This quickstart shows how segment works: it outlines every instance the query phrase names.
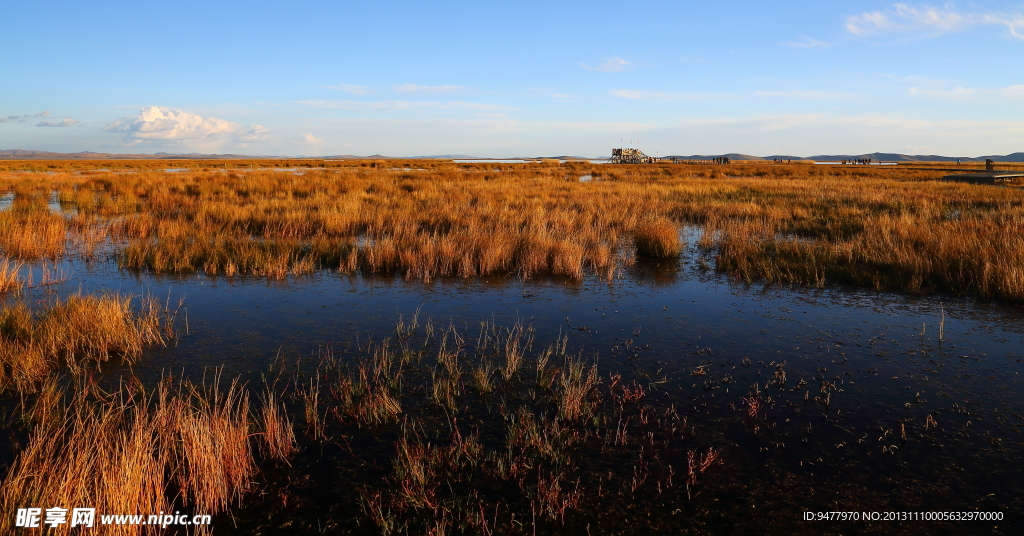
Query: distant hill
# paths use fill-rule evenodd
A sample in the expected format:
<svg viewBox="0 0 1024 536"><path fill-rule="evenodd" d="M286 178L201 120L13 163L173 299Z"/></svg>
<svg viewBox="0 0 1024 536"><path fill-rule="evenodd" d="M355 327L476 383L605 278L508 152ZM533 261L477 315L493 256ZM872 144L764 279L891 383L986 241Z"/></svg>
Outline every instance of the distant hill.
<svg viewBox="0 0 1024 536"><path fill-rule="evenodd" d="M726 153L728 154L710 155L693 155L689 156L673 155L662 158L673 158L685 160L708 160L721 157L727 157L732 160L743 161L765 161L777 159L788 160L807 160L803 157L780 155L775 155L763 157L736 153Z"/></svg>
<svg viewBox="0 0 1024 536"><path fill-rule="evenodd" d="M896 153L881 153L830 155L817 155L806 157L801 157L789 155L774 155L762 157L735 153L731 153L720 155L694 155L688 156L674 155L665 158L705 160L726 156L733 160L758 161L768 161L777 159L799 161L840 161L845 160L868 159L878 162L952 162L959 160L966 162L985 162L986 158L997 162L1024 162L1024 152L1017 152L1007 155L994 155L975 157L953 157L934 155L908 155Z"/></svg>
<svg viewBox="0 0 1024 536"><path fill-rule="evenodd" d="M1017 152L1007 155L994 155L975 157L951 157L935 155L909 155L894 153L874 153L858 155L818 155L809 157L810 160L823 161L837 161L855 159L869 158L875 161L896 162L954 162L958 160L965 162L985 162L986 158L997 162L1024 162L1024 152Z"/></svg>

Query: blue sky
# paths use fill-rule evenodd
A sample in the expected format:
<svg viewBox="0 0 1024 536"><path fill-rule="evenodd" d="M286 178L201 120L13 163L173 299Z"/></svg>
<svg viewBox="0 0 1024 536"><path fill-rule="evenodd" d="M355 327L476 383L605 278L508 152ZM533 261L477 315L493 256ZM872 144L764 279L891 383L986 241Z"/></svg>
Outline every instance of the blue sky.
<svg viewBox="0 0 1024 536"><path fill-rule="evenodd" d="M0 149L118 152L232 152L257 155L379 154L404 156L458 153L492 157L551 155L607 155L614 146L638 146L650 154L854 154L874 151L971 156L1024 151L1024 4L1011 2L905 3L851 1L589 2L162 2L59 2L40 0L5 4L0 49L5 51L0 77Z"/></svg>

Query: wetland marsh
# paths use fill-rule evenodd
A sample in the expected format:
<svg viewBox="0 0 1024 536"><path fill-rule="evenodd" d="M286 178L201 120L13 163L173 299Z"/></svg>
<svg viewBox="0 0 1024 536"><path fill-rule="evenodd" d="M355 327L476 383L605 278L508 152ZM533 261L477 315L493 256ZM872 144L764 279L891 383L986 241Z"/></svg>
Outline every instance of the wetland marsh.
<svg viewBox="0 0 1024 536"><path fill-rule="evenodd" d="M941 171L924 168L742 164L723 166L614 166L585 163L278 162L101 163L102 171L85 164L7 163L0 175L0 284L5 440L1 499L5 513L39 500L90 501L117 514L173 509L214 514L213 534L788 534L792 533L1013 534L1022 526L1024 427L1024 270L1024 194L1016 188L940 183ZM804 511L1002 511L1001 522L804 522ZM55 481L79 481L74 493L58 490ZM147 534L146 527L122 527L124 534ZM94 477L125 483L115 490Z"/></svg>

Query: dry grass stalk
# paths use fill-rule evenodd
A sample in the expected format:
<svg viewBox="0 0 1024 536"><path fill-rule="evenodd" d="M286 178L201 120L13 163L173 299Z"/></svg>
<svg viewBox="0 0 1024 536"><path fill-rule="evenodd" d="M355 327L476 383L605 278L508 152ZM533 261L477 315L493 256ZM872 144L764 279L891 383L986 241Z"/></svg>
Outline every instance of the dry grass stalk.
<svg viewBox="0 0 1024 536"><path fill-rule="evenodd" d="M277 400L277 396L268 386L262 397L261 423L263 431L261 449L265 456L269 458L285 461L296 451L296 441L292 423L287 414L286 408Z"/></svg>
<svg viewBox="0 0 1024 536"><path fill-rule="evenodd" d="M315 440L323 439L324 435L324 423L320 413L320 405L319 401L320 389L320 378L318 373L315 378L311 378L307 387L303 389L301 394L304 404L304 413L307 430Z"/></svg>
<svg viewBox="0 0 1024 536"><path fill-rule="evenodd" d="M19 290L25 286L23 281L19 278L19 273L23 266L23 263L13 261L6 257L0 256L0 293Z"/></svg>
<svg viewBox="0 0 1024 536"><path fill-rule="evenodd" d="M525 347L527 348L532 340L532 329L527 337L527 341L523 341L524 333L524 329L521 321L517 320L511 329L509 329L504 345L505 365L502 371L504 379L507 381L511 380L521 364Z"/></svg>
<svg viewBox="0 0 1024 536"><path fill-rule="evenodd" d="M483 359L477 368L473 369L473 383L480 394L489 394L494 388L492 379L495 372L495 368L488 359Z"/></svg>
<svg viewBox="0 0 1024 536"><path fill-rule="evenodd" d="M165 390L158 395L166 410L163 414L165 425L159 429L165 434L164 441L176 441L175 455L177 464L176 482L184 502L196 505L197 511L215 513L225 511L231 500L241 494L255 470L248 437L250 428L248 395L233 382L226 393L220 393L218 377L211 387L200 389L190 385L186 389L187 396L172 396ZM169 439L166 434L173 434Z"/></svg>
<svg viewBox="0 0 1024 536"><path fill-rule="evenodd" d="M560 388L558 396L559 415L564 419L571 421L589 415L592 408L590 399L598 382L597 369L596 364L588 367L582 358L567 357L558 380Z"/></svg>
<svg viewBox="0 0 1024 536"><path fill-rule="evenodd" d="M686 485L688 496L692 499L692 488L698 483L700 475L707 471L718 459L720 455L720 451L716 451L712 448L709 448L707 454L698 454L692 450L687 453L688 459L688 472Z"/></svg>

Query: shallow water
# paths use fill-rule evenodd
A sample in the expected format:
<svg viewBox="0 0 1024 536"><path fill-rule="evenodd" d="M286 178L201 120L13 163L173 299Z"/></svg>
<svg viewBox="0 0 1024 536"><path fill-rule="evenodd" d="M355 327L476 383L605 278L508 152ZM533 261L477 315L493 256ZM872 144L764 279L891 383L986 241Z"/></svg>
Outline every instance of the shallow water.
<svg viewBox="0 0 1024 536"><path fill-rule="evenodd" d="M603 378L613 371L642 384L659 407L675 406L699 432L700 441L722 450L722 461L677 528L722 533L790 533L795 526L806 532L964 533L1014 533L1024 514L1024 470L1019 462L1024 451L1024 309L947 296L921 297L847 289L768 288L744 285L698 268L699 251L691 246L679 261L641 261L612 282L541 277L523 281L513 276L439 280L429 283L382 276L321 273L280 282L251 278L164 277L120 271L110 262L65 261L50 272L62 274L64 282L28 289L25 298L42 299L55 293L109 291L155 295L183 305L177 327L182 336L167 347L150 350L133 371L147 381L169 372L199 378L208 367L222 367L224 378L240 377L256 386L275 359L312 361L325 352L394 336L396 320L421 308L420 317L474 334L483 320L510 327L517 319L534 326L539 347L567 333L570 346L597 360ZM279 499L248 497L233 516L218 520L216 533L245 534L302 521L312 525L337 515L330 505L337 486L353 484L331 472L344 461L338 454L298 459L293 468L266 473L273 486L301 477L320 483L294 489L301 514L267 506ZM806 523L799 520L804 511L903 511L922 510L1004 512L1004 522ZM741 399L751 389L767 392L772 401L754 428L746 417ZM575 521L594 520L593 534L615 532L613 521L583 512ZM781 363L786 374L785 390L766 386ZM368 529L334 519L337 533ZM589 533L554 525L541 532ZM106 367L108 377L127 374L125 367ZM813 401L829 392L829 404ZM929 415L939 427L924 428Z"/></svg>

